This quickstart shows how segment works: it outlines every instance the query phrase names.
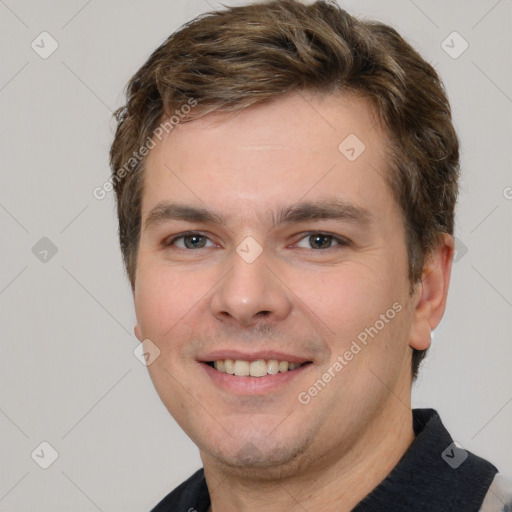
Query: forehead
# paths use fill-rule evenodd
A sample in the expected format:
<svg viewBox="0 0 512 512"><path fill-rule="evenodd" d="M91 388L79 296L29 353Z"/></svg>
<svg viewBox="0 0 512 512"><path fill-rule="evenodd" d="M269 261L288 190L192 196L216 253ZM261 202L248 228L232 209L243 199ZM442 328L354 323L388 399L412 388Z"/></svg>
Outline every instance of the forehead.
<svg viewBox="0 0 512 512"><path fill-rule="evenodd" d="M171 199L220 211L234 210L240 215L249 210L261 214L263 208L279 208L302 200L327 199L340 199L359 203L363 208L368 205L392 201L385 179L387 168L387 138L368 101L354 94L319 95L294 93L236 113L213 113L196 120L178 125L149 152L145 167L143 203L143 220L149 211L160 203Z"/></svg>

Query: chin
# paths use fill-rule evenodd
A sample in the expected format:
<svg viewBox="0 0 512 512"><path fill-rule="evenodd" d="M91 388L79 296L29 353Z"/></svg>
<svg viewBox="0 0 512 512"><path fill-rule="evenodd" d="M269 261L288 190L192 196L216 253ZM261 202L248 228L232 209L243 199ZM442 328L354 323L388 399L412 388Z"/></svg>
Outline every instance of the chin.
<svg viewBox="0 0 512 512"><path fill-rule="evenodd" d="M221 466L223 470L241 478L247 478L265 481L290 476L296 473L306 460L305 454L310 444L310 440L295 440L295 444L286 446L269 442L269 439L256 440L243 442L237 451L225 450L219 451L219 447L210 451L201 450L201 455L204 463L205 457L216 465Z"/></svg>

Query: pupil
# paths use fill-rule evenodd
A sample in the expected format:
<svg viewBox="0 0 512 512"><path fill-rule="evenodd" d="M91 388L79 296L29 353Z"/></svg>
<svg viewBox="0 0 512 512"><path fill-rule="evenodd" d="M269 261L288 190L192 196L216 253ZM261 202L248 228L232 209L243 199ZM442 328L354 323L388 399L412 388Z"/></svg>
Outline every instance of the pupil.
<svg viewBox="0 0 512 512"><path fill-rule="evenodd" d="M323 235L311 235L310 238L310 243L316 248L329 248L331 240L330 240L329 236Z"/></svg>
<svg viewBox="0 0 512 512"><path fill-rule="evenodd" d="M184 238L186 248L200 248L204 246L204 241L202 240L204 237L196 235L191 235L189 236Z"/></svg>

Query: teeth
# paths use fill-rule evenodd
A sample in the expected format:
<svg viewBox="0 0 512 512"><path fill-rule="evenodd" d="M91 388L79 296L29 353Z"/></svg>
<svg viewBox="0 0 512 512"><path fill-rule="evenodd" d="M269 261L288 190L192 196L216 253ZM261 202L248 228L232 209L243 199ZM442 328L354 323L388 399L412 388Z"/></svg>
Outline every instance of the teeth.
<svg viewBox="0 0 512 512"><path fill-rule="evenodd" d="M279 362L279 372L284 372L288 371L289 365L290 364L286 361L283 361Z"/></svg>
<svg viewBox="0 0 512 512"><path fill-rule="evenodd" d="M249 368L250 372L250 376L255 377L261 377L266 375L267 373L267 364L265 360L258 360L250 363L250 367Z"/></svg>
<svg viewBox="0 0 512 512"><path fill-rule="evenodd" d="M250 372L250 365L248 361L239 360L235 360L234 365L234 375L239 376L249 376Z"/></svg>
<svg viewBox="0 0 512 512"><path fill-rule="evenodd" d="M214 368L222 372L225 372L225 362L221 360L219 360L214 362Z"/></svg>
<svg viewBox="0 0 512 512"><path fill-rule="evenodd" d="M267 363L267 373L271 375L276 374L279 372L279 361L275 360L269 360Z"/></svg>
<svg viewBox="0 0 512 512"><path fill-rule="evenodd" d="M262 377L268 375L274 375L280 372L282 373L294 370L300 367L301 363L295 363L286 361L270 360L267 361L262 359L254 361L236 360L227 359L225 360L216 360L213 364L215 369L221 372L237 376L241 376L245 377L249 376L254 377Z"/></svg>
<svg viewBox="0 0 512 512"><path fill-rule="evenodd" d="M234 360L226 359L224 362L224 372L232 375L234 374Z"/></svg>

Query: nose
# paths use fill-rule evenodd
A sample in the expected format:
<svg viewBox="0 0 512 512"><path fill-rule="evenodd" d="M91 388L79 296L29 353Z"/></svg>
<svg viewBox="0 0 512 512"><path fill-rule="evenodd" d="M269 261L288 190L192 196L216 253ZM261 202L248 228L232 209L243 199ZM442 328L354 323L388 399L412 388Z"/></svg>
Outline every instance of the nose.
<svg viewBox="0 0 512 512"><path fill-rule="evenodd" d="M264 251L254 262L248 263L238 254L234 252L230 260L230 269L215 289L211 302L212 314L221 321L237 326L250 327L262 321L269 324L281 321L289 315L292 308L291 294L285 283L279 277L278 269L270 267Z"/></svg>

